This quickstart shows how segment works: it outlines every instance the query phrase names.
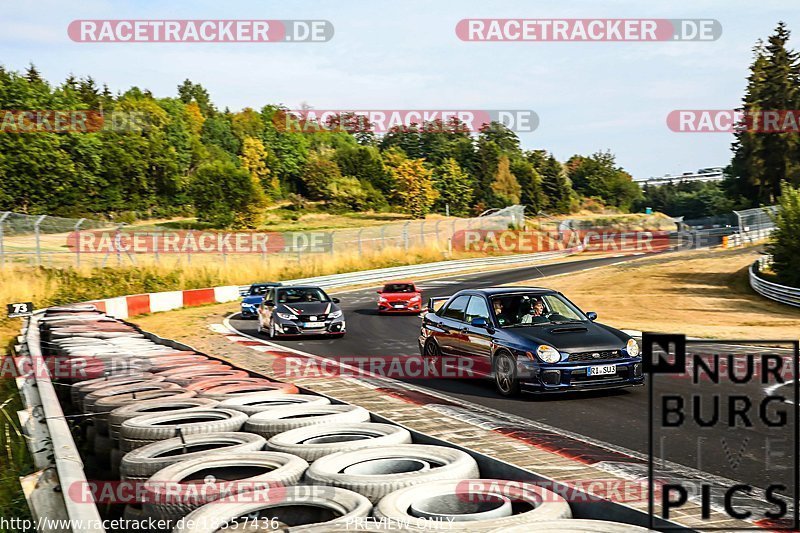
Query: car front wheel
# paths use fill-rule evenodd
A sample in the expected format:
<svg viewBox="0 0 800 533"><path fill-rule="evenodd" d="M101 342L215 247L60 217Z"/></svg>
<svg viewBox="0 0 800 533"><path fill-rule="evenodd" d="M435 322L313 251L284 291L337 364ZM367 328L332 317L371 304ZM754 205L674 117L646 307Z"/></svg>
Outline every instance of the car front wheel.
<svg viewBox="0 0 800 533"><path fill-rule="evenodd" d="M520 386L517 374L517 367L515 358L510 354L506 352L501 352L495 356L493 363L493 372L497 391L503 396L510 397L518 395L520 391Z"/></svg>

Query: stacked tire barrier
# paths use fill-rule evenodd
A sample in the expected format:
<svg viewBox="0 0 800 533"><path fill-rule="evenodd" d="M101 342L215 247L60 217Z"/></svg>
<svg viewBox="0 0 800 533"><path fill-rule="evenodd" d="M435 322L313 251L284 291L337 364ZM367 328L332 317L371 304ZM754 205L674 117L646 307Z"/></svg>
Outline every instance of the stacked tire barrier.
<svg viewBox="0 0 800 533"><path fill-rule="evenodd" d="M100 511L106 516L123 518L129 531L174 531L180 533L210 533L226 529L300 531L334 531L390 529L443 529L457 531L645 531L634 526L605 521L572 520L573 510L562 494L537 486L513 496L496 489L513 480L483 478L482 467L473 455L455 447L421 442L405 428L379 420L363 407L332 403L329 398L302 392L296 386L259 377L198 352L170 347L135 328L91 308L49 309L39 318L41 343L48 358L56 358L66 373L55 377L62 403L75 425L86 463L102 479L135 486L136 500L105 502Z"/></svg>

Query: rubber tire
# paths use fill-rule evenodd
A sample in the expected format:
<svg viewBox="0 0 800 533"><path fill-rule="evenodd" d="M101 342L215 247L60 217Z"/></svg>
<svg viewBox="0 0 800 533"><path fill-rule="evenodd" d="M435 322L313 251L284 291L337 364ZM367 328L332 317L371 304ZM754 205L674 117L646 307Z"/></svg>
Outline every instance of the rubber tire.
<svg viewBox="0 0 800 533"><path fill-rule="evenodd" d="M123 456L120 465L120 480L137 480L144 481L160 470L177 462L205 457L212 454L223 453L237 453L257 451L263 450L266 445L266 439L258 435L241 432L219 432L210 434L190 435L185 437L185 444L189 446L219 446L214 448L177 455L163 455L182 449L184 444L179 437L156 442L136 449Z"/></svg>
<svg viewBox="0 0 800 533"><path fill-rule="evenodd" d="M520 393L520 384L517 373L517 366L516 359L512 355L505 351L501 351L494 356L492 365L493 369L493 379L495 386L495 388L500 395L506 397L517 397ZM507 359L511 365L512 373L511 382L507 391L504 391L499 384L499 381L497 375L497 370L498 362L502 359Z"/></svg>
<svg viewBox="0 0 800 533"><path fill-rule="evenodd" d="M141 401L131 405L120 407L110 412L108 416L109 434L113 440L118 441L121 424L126 420L155 412L179 411L187 409L208 408L213 408L217 406L218 401L206 398L186 397L188 398L165 398Z"/></svg>
<svg viewBox="0 0 800 533"><path fill-rule="evenodd" d="M623 523L601 520L576 519L544 521L535 523L535 531L545 531L571 533L642 533L654 531L643 527ZM490 533L528 533L532 530L531 525L521 524L517 526L492 530Z"/></svg>
<svg viewBox="0 0 800 533"><path fill-rule="evenodd" d="M300 505L307 504L344 513L333 521L291 527L291 531L332 531L335 527L353 526L353 522L360 523L371 514L372 506L368 500L359 494L343 489L324 488L321 494L319 488L299 485L285 488L273 489L276 496L270 499L269 491L259 492L258 501L251 503L244 502L240 503L224 501L207 504L195 510L173 529L172 533L216 533L220 526L228 522L276 506L267 502L278 499L277 506L284 506L288 504Z"/></svg>
<svg viewBox="0 0 800 533"><path fill-rule="evenodd" d="M335 486L349 489L366 496L371 502L375 503L388 494L405 487L432 481L480 478L478 466L474 458L465 452L454 448L431 445L408 444L376 448L364 448L346 452L340 452L325 456L315 461L306 472L306 480L314 484ZM426 470L377 475L358 475L341 473L346 467L370 460L409 457L433 461L443 465Z"/></svg>
<svg viewBox="0 0 800 533"><path fill-rule="evenodd" d="M296 455L304 459L310 463L324 456L335 453L365 448L410 444L412 440L410 432L402 427L390 424L375 423L365 422L366 423L334 424L326 424L301 427L275 435L267 443L268 449ZM349 441L322 443L303 443L308 439L320 436L335 434L351 433L354 432L367 432L378 436L372 438Z"/></svg>
<svg viewBox="0 0 800 533"><path fill-rule="evenodd" d="M500 486L509 482L505 480L479 479L455 480L435 481L403 488L386 495L377 504L373 512L376 519L386 519L387 524L393 522L408 524L410 529L431 524L430 520L416 517L408 512L414 500L432 498L461 493L468 499L470 495L491 494L490 484L496 483ZM517 499L523 499L533 507L529 511L516 514L507 517L468 521L456 521L459 531L485 531L490 528L501 528L505 531L514 526L522 524L527 526L527 531L539 531L538 522L544 520L559 520L571 518L572 514L568 502L558 494L538 486L532 485L525 491L521 491ZM482 483L487 490L471 492L464 484L469 482ZM447 523L446 518L442 517L442 523Z"/></svg>
<svg viewBox="0 0 800 533"><path fill-rule="evenodd" d="M286 487L296 484L308 467L308 463L297 456L271 451L214 454L204 457L176 462L156 472L144 483L145 502L142 509L164 520L178 520L199 507L217 499L211 490L193 495L197 498L192 501L169 501L169 494L186 493L177 487L184 485L181 481L196 473L210 469L239 468L247 466L271 468L270 470L251 477L241 478L237 476L222 476L223 484L232 483L228 492L233 498L240 491L250 492L253 487L263 483L265 487ZM241 489L237 491L237 482L241 482Z"/></svg>
<svg viewBox="0 0 800 533"><path fill-rule="evenodd" d="M277 408L283 408L288 405L329 405L330 401L327 397L307 394L274 394L269 392L267 393L256 393L246 394L225 399L218 404L218 408L234 409L251 416L259 412Z"/></svg>
<svg viewBox="0 0 800 533"><path fill-rule="evenodd" d="M370 413L362 407L349 405L322 405L318 406L293 406L278 410L270 410L252 415L245 424L245 431L252 432L270 438L280 433L300 427L322 424L339 423L357 423L370 421ZM288 418L299 415L318 415L316 416L303 416L299 418Z"/></svg>
<svg viewBox="0 0 800 533"><path fill-rule="evenodd" d="M177 435L177 428L180 427L184 435L213 433L239 430L248 418L245 414L235 410L206 408L208 409L189 409L172 413L157 413L144 415L126 420L121 424L120 441L120 449L127 451L133 448L126 448L126 442L136 443L138 441L156 441L168 439ZM212 421L205 420L198 422L190 422L195 418L216 418Z"/></svg>
<svg viewBox="0 0 800 533"><path fill-rule="evenodd" d="M221 401L232 398L257 394L271 394L275 395L296 394L300 391L294 384L266 381L259 383L247 383L223 385L218 387L212 387L198 392L200 397L216 399Z"/></svg>

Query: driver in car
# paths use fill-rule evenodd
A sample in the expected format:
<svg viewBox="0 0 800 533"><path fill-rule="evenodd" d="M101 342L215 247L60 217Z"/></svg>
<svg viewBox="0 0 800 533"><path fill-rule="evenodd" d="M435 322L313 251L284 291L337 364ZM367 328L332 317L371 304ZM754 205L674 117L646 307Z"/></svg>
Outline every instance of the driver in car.
<svg viewBox="0 0 800 533"><path fill-rule="evenodd" d="M526 324L533 323L540 323L548 321L544 314L545 309L541 298L534 298L528 302L529 308L528 312L521 317L520 323Z"/></svg>

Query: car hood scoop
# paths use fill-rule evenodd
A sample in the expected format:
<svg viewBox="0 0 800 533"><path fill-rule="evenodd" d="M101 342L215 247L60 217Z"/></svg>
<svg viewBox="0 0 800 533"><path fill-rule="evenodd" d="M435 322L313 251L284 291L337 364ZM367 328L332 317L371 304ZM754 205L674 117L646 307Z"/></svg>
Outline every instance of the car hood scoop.
<svg viewBox="0 0 800 533"><path fill-rule="evenodd" d="M588 331L588 328L582 325L572 325L566 326L560 326L554 327L549 329L548 332L552 334L562 334L569 333L584 332Z"/></svg>

